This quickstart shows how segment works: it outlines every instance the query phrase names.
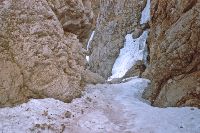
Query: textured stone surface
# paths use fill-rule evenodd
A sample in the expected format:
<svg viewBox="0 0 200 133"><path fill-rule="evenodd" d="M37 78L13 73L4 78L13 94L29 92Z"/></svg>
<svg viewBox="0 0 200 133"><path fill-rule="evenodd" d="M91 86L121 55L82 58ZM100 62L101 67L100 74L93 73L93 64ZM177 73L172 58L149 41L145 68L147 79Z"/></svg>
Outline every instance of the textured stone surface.
<svg viewBox="0 0 200 133"><path fill-rule="evenodd" d="M94 27L94 23L95 21L93 11L92 12L91 0L47 0L50 6L56 15L62 26L65 32L69 32L73 33L77 35L79 40L83 43L86 44L86 42L90 33L91 29Z"/></svg>
<svg viewBox="0 0 200 133"><path fill-rule="evenodd" d="M82 78L84 82L88 84L92 84L105 83L105 79L103 77L96 73L94 73L89 70L84 70L86 71L82 71Z"/></svg>
<svg viewBox="0 0 200 133"><path fill-rule="evenodd" d="M157 99L154 104L157 105L161 105L165 107L168 106L195 106L200 107L200 82L199 84L200 78L200 72L196 73L197 72L185 75L181 75L172 79L168 80L168 82L163 86L162 90L157 98Z"/></svg>
<svg viewBox="0 0 200 133"><path fill-rule="evenodd" d="M146 3L146 1L140 0L102 0L100 3L100 12L99 16L97 20L96 28L94 38L91 44L92 53L90 57L90 68L92 71L97 73L106 78L107 78L112 75L111 74L112 67L116 59L119 54L120 48L122 48L125 35L128 33L132 32L137 25L138 25L140 18L142 9L143 9Z"/></svg>
<svg viewBox="0 0 200 133"><path fill-rule="evenodd" d="M126 73L123 77L123 78L127 78L137 76L141 77L143 72L145 71L146 67L143 61L140 60L136 61L136 62Z"/></svg>
<svg viewBox="0 0 200 133"><path fill-rule="evenodd" d="M77 38L77 36L69 32L70 30L63 31L63 23L60 23L62 17L58 19L57 17L59 13L56 15L49 4L46 0L1 0L0 3L0 73L0 106L8 106L27 101L30 98L37 98L52 97L67 102L80 95L85 80L82 74L85 74L84 70L85 62L85 56L82 52L82 45ZM69 22L69 19L74 17L78 20L82 20L82 5L81 1L65 1L64 11L66 4L70 6L69 10L73 10L74 15L70 11L68 15L64 15ZM77 35L81 36L78 31L74 30ZM59 7L61 6L56 4L54 5ZM78 7L74 6L75 2ZM70 22L74 22L73 18ZM81 26L77 28L82 28L82 24ZM80 6L80 11L78 10Z"/></svg>
<svg viewBox="0 0 200 133"><path fill-rule="evenodd" d="M150 78L152 82L151 87L144 92L144 97L150 100L153 105L160 106L176 106L187 105L196 106L200 107L199 103L200 97L199 95L200 91L199 89L200 85L200 77L199 73L200 69L200 8L200 0L186 0L182 1L172 0L171 1L165 0L155 0L151 2L151 20L150 25L151 29L149 38L150 58L150 65L145 73L146 77ZM181 78L176 78L181 76Z"/></svg>

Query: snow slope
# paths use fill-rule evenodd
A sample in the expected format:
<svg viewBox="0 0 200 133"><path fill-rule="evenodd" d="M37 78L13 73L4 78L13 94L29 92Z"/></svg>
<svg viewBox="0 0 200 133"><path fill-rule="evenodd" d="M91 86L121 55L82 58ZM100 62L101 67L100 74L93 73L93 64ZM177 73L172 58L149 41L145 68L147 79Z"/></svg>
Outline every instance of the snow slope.
<svg viewBox="0 0 200 133"><path fill-rule="evenodd" d="M51 99L41 99L37 100L33 99L28 102L13 108L4 108L0 109L0 131L3 133L20 133L31 132L58 133L62 132L67 133L200 133L200 110L196 108L185 107L183 108L159 108L150 106L148 103L141 98L142 91L149 84L149 80L144 79L135 78L128 82L119 84L109 84L89 85L84 93L82 98L76 99L71 103L67 104L57 100Z"/></svg>

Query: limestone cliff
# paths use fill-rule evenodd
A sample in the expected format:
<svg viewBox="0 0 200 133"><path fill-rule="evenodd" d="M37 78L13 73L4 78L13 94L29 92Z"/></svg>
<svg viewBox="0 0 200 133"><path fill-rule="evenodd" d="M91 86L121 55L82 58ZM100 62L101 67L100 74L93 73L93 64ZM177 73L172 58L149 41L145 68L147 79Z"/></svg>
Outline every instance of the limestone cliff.
<svg viewBox="0 0 200 133"><path fill-rule="evenodd" d="M200 107L200 0L186 0L182 1L172 0L171 1L165 0L153 0L151 3L151 11L150 34L149 38L150 58L150 65L147 70L145 74L152 81L152 85L149 89L145 91L144 96L151 101L153 105L158 106L183 106L187 105Z"/></svg>
<svg viewBox="0 0 200 133"><path fill-rule="evenodd" d="M92 71L97 73L106 78L107 78L112 75L111 74L112 68L115 61L119 54L120 48L124 47L123 46L124 38L127 33L131 33L138 25L140 20L141 12L144 7L146 3L146 1L136 0L101 0L100 4L99 15L97 19L97 21L94 38L91 44L91 50L92 52L90 56L90 68Z"/></svg>
<svg viewBox="0 0 200 133"><path fill-rule="evenodd" d="M0 3L0 75L0 106L8 106L27 101L30 98L37 98L52 97L66 102L80 95L80 92L85 81L83 74L85 74L84 69L86 61L83 52L82 45L77 38L84 40L92 27L92 14L90 1L85 0L81 1L77 0L73 1L68 0L68 1L34 0L1 0Z"/></svg>
<svg viewBox="0 0 200 133"><path fill-rule="evenodd" d="M90 32L94 25L95 19L94 20L94 15L92 9L91 0L51 0L47 0L49 4L49 5L56 15L62 26L65 32L70 32L76 34L81 42L85 44L88 38Z"/></svg>

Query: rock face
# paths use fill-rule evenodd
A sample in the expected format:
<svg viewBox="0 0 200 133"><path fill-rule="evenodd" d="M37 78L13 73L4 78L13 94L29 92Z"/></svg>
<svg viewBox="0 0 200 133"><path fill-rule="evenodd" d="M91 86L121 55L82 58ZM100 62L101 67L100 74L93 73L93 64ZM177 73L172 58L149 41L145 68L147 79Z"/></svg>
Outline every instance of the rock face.
<svg viewBox="0 0 200 133"><path fill-rule="evenodd" d="M91 29L94 27L94 23L95 21L93 11L92 12L91 0L51 0L47 0L50 6L56 15L61 24L65 32L69 32L73 33L77 35L79 40L83 43L86 44L86 42L90 33Z"/></svg>
<svg viewBox="0 0 200 133"><path fill-rule="evenodd" d="M105 78L107 78L111 75L111 71L114 63L119 54L119 52L123 45L124 38L126 34L132 32L137 25L138 25L140 18L142 9L145 7L146 1L132 0L101 0L100 5L100 13L98 18L97 21L94 38L91 44L92 53L90 56L90 70L99 74Z"/></svg>
<svg viewBox="0 0 200 133"><path fill-rule="evenodd" d="M83 74L87 74L84 72L85 60L85 55L82 54L82 45L77 38L76 33L80 39L86 38L85 33L91 26L92 14L90 11L89 1L85 0L82 2L77 0L73 1L68 0L64 2L60 1L32 0L1 0L0 3L0 75L0 107L4 106L8 106L27 101L30 98L37 98L52 97L67 102L80 95L80 92L85 81Z"/></svg>
<svg viewBox="0 0 200 133"><path fill-rule="evenodd" d="M126 73L123 77L123 78L127 78L136 76L141 77L143 72L145 71L146 67L143 61L140 60L136 61L136 62Z"/></svg>
<svg viewBox="0 0 200 133"><path fill-rule="evenodd" d="M149 43L150 53L150 65L144 75L150 79L151 79L152 83L151 87L145 91L143 96L151 101L153 105L158 106L164 107L169 106L183 106L187 105L200 107L200 0L186 0L182 1L170 0L172 1L164 0L155 0L151 2L151 15Z"/></svg>

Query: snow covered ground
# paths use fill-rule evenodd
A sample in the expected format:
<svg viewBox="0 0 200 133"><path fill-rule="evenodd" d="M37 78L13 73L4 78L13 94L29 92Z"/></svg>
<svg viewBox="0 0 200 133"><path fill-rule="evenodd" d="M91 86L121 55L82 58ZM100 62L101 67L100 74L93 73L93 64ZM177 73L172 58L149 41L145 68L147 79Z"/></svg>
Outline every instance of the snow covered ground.
<svg viewBox="0 0 200 133"><path fill-rule="evenodd" d="M0 109L0 132L5 133L25 133L29 132L56 133L64 132L65 133L200 133L200 109L188 107L180 108L159 108L150 106L150 105L140 97L143 90L149 83L149 80L144 79L135 78L128 82L119 84L109 84L89 85L81 98L76 99L71 103L64 103L60 101L52 99L38 99L40 100L33 99L28 102L13 108L4 108Z"/></svg>

